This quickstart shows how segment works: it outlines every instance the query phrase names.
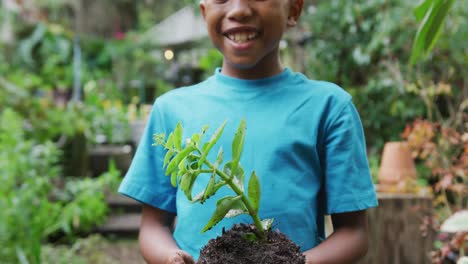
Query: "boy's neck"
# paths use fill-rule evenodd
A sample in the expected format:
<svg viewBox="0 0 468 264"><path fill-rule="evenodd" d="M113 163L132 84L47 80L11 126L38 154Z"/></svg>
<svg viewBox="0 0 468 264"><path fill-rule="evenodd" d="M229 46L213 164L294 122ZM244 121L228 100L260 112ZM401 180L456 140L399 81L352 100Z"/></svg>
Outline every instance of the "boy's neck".
<svg viewBox="0 0 468 264"><path fill-rule="evenodd" d="M236 78L249 80L260 79L271 77L281 73L284 69L279 60L279 57L278 59L267 61L269 60L263 60L258 63L252 67L238 67L240 66L230 64L227 60L224 60L222 66L221 73L227 76Z"/></svg>

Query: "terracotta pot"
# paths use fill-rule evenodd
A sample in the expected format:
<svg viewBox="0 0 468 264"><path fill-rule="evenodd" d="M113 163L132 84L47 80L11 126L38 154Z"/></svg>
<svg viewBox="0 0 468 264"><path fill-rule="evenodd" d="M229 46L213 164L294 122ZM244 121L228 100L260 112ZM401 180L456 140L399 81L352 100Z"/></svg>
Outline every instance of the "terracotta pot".
<svg viewBox="0 0 468 264"><path fill-rule="evenodd" d="M408 146L403 142L389 142L385 144L380 165L379 174L378 172L379 187L380 191L398 191L409 182L416 179L417 174L415 164Z"/></svg>

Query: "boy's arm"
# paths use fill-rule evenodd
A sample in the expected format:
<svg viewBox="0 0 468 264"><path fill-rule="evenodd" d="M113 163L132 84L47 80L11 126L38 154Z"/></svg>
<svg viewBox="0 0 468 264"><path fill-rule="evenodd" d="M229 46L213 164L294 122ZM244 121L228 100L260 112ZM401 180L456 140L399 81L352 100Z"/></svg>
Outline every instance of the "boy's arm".
<svg viewBox="0 0 468 264"><path fill-rule="evenodd" d="M305 252L304 253L306 257L306 264L327 264L340 263L338 264L354 263L366 254L368 247L368 235L367 218L365 210L347 213L335 214L331 215L332 219L334 232L323 242L316 247Z"/></svg>
<svg viewBox="0 0 468 264"><path fill-rule="evenodd" d="M152 264L193 264L195 263L192 257L187 253L178 248L178 247L172 236L172 234L169 228L174 222L175 215L159 209L145 205L143 207L141 224L139 236L139 245L142 254L147 263Z"/></svg>

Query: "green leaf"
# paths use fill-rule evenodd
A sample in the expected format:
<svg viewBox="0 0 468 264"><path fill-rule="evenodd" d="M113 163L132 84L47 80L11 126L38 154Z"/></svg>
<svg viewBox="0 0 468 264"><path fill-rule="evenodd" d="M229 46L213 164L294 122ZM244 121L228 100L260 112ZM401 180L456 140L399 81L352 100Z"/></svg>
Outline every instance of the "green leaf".
<svg viewBox="0 0 468 264"><path fill-rule="evenodd" d="M258 239L255 233L254 233L248 232L250 233L244 233L242 236L242 238L246 241L253 242L258 241Z"/></svg>
<svg viewBox="0 0 468 264"><path fill-rule="evenodd" d="M165 173L166 175L170 175L173 171L177 169L179 163L193 151L195 150L195 147L192 145L187 147L180 152L170 161L168 165Z"/></svg>
<svg viewBox="0 0 468 264"><path fill-rule="evenodd" d="M190 165L191 168L195 170L201 169L201 167L199 167L197 160L194 160Z"/></svg>
<svg viewBox="0 0 468 264"><path fill-rule="evenodd" d="M178 149L176 150L180 150L182 149L182 145L183 129L181 123L179 122L176 127L173 133L174 135L174 148Z"/></svg>
<svg viewBox="0 0 468 264"><path fill-rule="evenodd" d="M35 47L39 44L46 34L47 33L47 29L44 23L38 23L34 31L31 36L21 42L19 46L20 56L20 58L30 66L33 66L37 64L34 59L33 56L33 52Z"/></svg>
<svg viewBox="0 0 468 264"><path fill-rule="evenodd" d="M196 179L200 173L199 171L189 171L183 175L181 179L181 183L180 185L182 192L183 190L186 196L189 201L192 201L192 190L194 183Z"/></svg>
<svg viewBox="0 0 468 264"><path fill-rule="evenodd" d="M166 149L173 149L174 145L174 136L172 132L168 137L168 139L165 146Z"/></svg>
<svg viewBox="0 0 468 264"><path fill-rule="evenodd" d="M208 125L204 125L202 128L201 134L204 135L209 128L209 126Z"/></svg>
<svg viewBox="0 0 468 264"><path fill-rule="evenodd" d="M211 194L209 193L205 199L205 197L206 189L211 189L211 187L207 187L207 188L199 193L193 198L192 203L200 202L202 204L219 190L222 186L226 185L226 182L222 181L214 181L214 186L212 187Z"/></svg>
<svg viewBox="0 0 468 264"><path fill-rule="evenodd" d="M413 64L422 56L426 56L432 50L438 39L440 35L446 18L451 7L453 6L454 0L442 0L438 1L430 1L430 6L428 1L424 3L415 10L417 18L419 19L423 17L421 24L415 37L413 45L413 49L410 60L410 63Z"/></svg>
<svg viewBox="0 0 468 264"><path fill-rule="evenodd" d="M198 145L200 145L201 141L207 130L209 126L205 125L204 127L203 125L202 131L199 133L193 134L191 138L192 139L190 140Z"/></svg>
<svg viewBox="0 0 468 264"><path fill-rule="evenodd" d="M207 187L205 189L202 202L203 202L213 195L214 194L214 190L216 177L216 171L214 170L208 183Z"/></svg>
<svg viewBox="0 0 468 264"><path fill-rule="evenodd" d="M199 167L201 167L205 160L209 152L219 139L221 136L224 130L227 120L222 123L222 124L215 132L212 136L208 143L203 146L203 152L198 163L199 165Z"/></svg>
<svg viewBox="0 0 468 264"><path fill-rule="evenodd" d="M243 191L244 189L244 183L245 173L243 168L239 164L237 167L236 174L234 175L232 175L231 166L232 168L232 162L233 161L229 162L224 165L223 172L224 172L231 177L236 185Z"/></svg>
<svg viewBox="0 0 468 264"><path fill-rule="evenodd" d="M247 214L249 213L248 210L242 200L238 200L237 202L233 204L231 208L228 212L225 217L228 218L232 218L239 215L243 214Z"/></svg>
<svg viewBox="0 0 468 264"><path fill-rule="evenodd" d="M222 147L221 146L218 152L217 158L215 164L217 166L221 165L223 161L223 156L224 152Z"/></svg>
<svg viewBox="0 0 468 264"><path fill-rule="evenodd" d="M161 146L165 147L166 145L165 134L163 133L156 133L154 134L153 135L153 142L152 146Z"/></svg>
<svg viewBox="0 0 468 264"><path fill-rule="evenodd" d="M172 149L169 149L166 154L164 160L164 162L163 167L167 167L166 166L169 162L171 158L172 158L175 153Z"/></svg>
<svg viewBox="0 0 468 264"><path fill-rule="evenodd" d="M171 175L171 184L173 187L177 187L177 174L178 176L177 172L173 172Z"/></svg>
<svg viewBox="0 0 468 264"><path fill-rule="evenodd" d="M204 201L202 202L205 190L204 192L204 190L198 193L198 194L194 196L191 202L194 203L199 202L203 203Z"/></svg>
<svg viewBox="0 0 468 264"><path fill-rule="evenodd" d="M191 142L195 143L195 144L199 145L199 144L201 140L201 134L195 133L197 134L193 134L191 138Z"/></svg>
<svg viewBox="0 0 468 264"><path fill-rule="evenodd" d="M245 119L242 119L234 138L232 144L232 155L231 170L233 174L235 174L239 163L243 148L244 141L245 137L245 133L246 123Z"/></svg>
<svg viewBox="0 0 468 264"><path fill-rule="evenodd" d="M208 149L209 145L209 143L207 142L205 143L204 143L202 148L202 152L204 152Z"/></svg>
<svg viewBox="0 0 468 264"><path fill-rule="evenodd" d="M428 11L432 6L434 2L434 0L424 0L420 5L415 8L414 13L415 16L418 22L421 22L423 18L424 18Z"/></svg>
<svg viewBox="0 0 468 264"><path fill-rule="evenodd" d="M255 172L252 172L252 173L249 180L248 191L249 198L256 213L258 213L260 202L260 195L261 197L260 189L260 185L259 180Z"/></svg>
<svg viewBox="0 0 468 264"><path fill-rule="evenodd" d="M185 192L189 187L190 183L192 180L192 173L188 171L186 173L181 176L180 182L180 186L181 190Z"/></svg>
<svg viewBox="0 0 468 264"><path fill-rule="evenodd" d="M272 218L270 219L265 219L261 221L262 227L264 231L267 231L271 229L274 219Z"/></svg>
<svg viewBox="0 0 468 264"><path fill-rule="evenodd" d="M221 187L226 185L226 182L224 181L219 181L217 182L216 183L214 189L214 193L216 193Z"/></svg>
<svg viewBox="0 0 468 264"><path fill-rule="evenodd" d="M177 173L178 175L182 175L186 173L187 172L187 168L186 164L187 160L187 157L184 157L178 165L178 169Z"/></svg>
<svg viewBox="0 0 468 264"><path fill-rule="evenodd" d="M236 203L236 202L242 198L242 196L230 196L220 199L217 203L217 207L214 213L211 218L202 230L201 232L203 233L209 230L223 219L224 217L229 211Z"/></svg>
<svg viewBox="0 0 468 264"><path fill-rule="evenodd" d="M433 48L439 37L449 11L453 4L455 0L445 0L443 1L436 1L436 5L434 9L434 14L431 20L430 28L428 31L426 39L426 56Z"/></svg>

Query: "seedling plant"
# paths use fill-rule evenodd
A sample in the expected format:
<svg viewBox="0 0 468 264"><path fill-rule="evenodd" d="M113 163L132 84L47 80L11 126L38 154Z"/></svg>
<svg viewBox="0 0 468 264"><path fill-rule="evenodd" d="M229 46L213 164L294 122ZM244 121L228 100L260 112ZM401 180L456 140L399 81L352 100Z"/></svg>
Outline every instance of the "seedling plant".
<svg viewBox="0 0 468 264"><path fill-rule="evenodd" d="M243 118L232 141L232 159L223 165L223 147L219 148L215 162L207 159L208 155L220 138L226 125L227 120L214 132L209 141L202 143L203 138L209 126L204 126L200 133L196 133L186 140L183 146L183 128L180 121L172 133L166 138L164 134L154 134L154 146L163 146L167 152L164 159L165 174L171 177L171 184L175 187L179 186L189 201L202 204L224 186L230 188L235 195L225 196L217 201L215 212L201 231L202 233L208 231L226 217L230 218L243 214L247 214L251 217L256 228L254 234L246 234L245 239L251 240L266 241L266 233L271 227L273 219L261 220L258 215L261 194L259 179L254 170L250 176L246 191L244 187L245 174L240 162L245 136L246 123ZM210 178L205 188L198 194L192 197L192 189L197 178L203 174L209 174Z"/></svg>

